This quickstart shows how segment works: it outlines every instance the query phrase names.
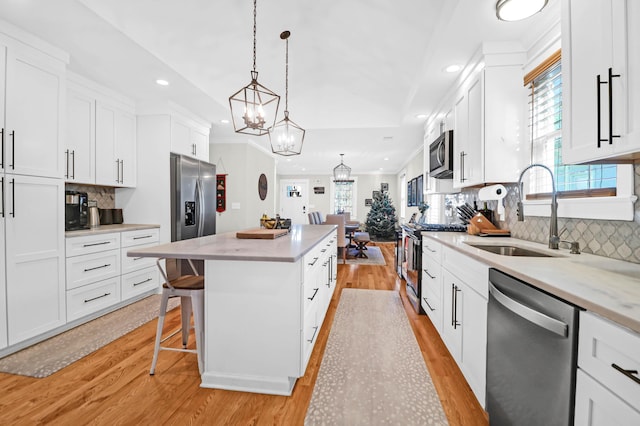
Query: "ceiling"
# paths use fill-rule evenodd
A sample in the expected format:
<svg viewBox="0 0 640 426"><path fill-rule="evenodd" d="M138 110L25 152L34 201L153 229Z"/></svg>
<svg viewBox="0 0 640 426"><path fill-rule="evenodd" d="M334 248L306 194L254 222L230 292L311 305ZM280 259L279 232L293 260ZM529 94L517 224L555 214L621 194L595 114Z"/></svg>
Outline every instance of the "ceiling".
<svg viewBox="0 0 640 426"><path fill-rule="evenodd" d="M416 118L417 114L432 114L460 74L443 72L445 67L452 64L465 65L483 42L517 42L526 50L544 33L559 21L559 0L554 0L538 15L520 22L501 22L495 18L495 0L351 0L329 1L295 0L259 0L257 15L257 69L260 83L284 97L285 89L285 44L278 36L284 30L292 31L289 41L289 118L307 130L302 155L286 158L276 156L278 174L328 174L340 161L341 152L354 174L397 173L422 146L422 129L425 120ZM71 58L68 69L141 102L170 100L194 112L212 125L213 142L245 142L249 140L270 151L268 137L254 137L234 133L231 125L221 123L221 119L230 119L228 97L250 81L252 62L253 2L246 0L0 0L0 18L31 33L68 52ZM167 79L171 85L162 88L154 82L159 78Z"/></svg>

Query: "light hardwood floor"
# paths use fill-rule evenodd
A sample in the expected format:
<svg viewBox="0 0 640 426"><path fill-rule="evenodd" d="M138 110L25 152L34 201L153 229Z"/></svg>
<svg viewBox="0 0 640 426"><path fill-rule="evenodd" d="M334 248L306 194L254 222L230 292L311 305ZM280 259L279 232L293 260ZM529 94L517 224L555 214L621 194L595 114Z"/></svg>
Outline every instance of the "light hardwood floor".
<svg viewBox="0 0 640 426"><path fill-rule="evenodd" d="M388 266L338 265L338 285L305 375L298 380L291 397L273 396L200 388L195 357L191 354L161 352L155 376L149 376L148 371L151 361L156 322L152 321L66 368L44 379L37 379L0 373L0 425L56 424L65 425L96 424L100 425L134 424L281 425L302 425L312 392L341 291L344 287L372 289L400 290L407 314L450 423L454 425L487 425L486 414L478 404L456 365L426 315L416 315L406 299L404 284L394 272L394 243L379 243ZM176 310L167 315L167 322L178 328L179 316Z"/></svg>

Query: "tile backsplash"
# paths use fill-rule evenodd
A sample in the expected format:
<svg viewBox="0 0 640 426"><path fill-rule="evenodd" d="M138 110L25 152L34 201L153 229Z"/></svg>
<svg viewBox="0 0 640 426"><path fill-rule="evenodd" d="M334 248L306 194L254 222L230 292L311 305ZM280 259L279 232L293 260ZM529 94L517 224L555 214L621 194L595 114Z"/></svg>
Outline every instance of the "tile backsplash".
<svg viewBox="0 0 640 426"><path fill-rule="evenodd" d="M558 223L559 230L566 228L561 240L578 241L582 252L608 257L636 263L640 263L640 200L634 206L634 221L625 221L559 218ZM499 228L510 229L513 237L546 244L548 240L549 226L549 218L526 216L524 222L517 222L517 184L505 184L508 193L504 200L505 210L505 221L495 223ZM457 195L456 200L463 199L471 204L477 199L478 189L468 189ZM634 165L634 175L635 193L640 199L640 165ZM497 201L487 201L488 208L493 210L497 216Z"/></svg>
<svg viewBox="0 0 640 426"><path fill-rule="evenodd" d="M67 183L65 186L65 190L70 190L75 191L86 192L89 201L96 201L98 208L106 209L111 208L115 208L115 188L99 186L75 184L71 184Z"/></svg>

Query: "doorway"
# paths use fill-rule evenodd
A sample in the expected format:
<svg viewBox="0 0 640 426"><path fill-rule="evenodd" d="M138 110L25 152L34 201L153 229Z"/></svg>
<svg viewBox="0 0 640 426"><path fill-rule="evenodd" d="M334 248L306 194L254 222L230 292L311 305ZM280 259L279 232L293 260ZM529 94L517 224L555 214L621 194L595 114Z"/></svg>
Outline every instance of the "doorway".
<svg viewBox="0 0 640 426"><path fill-rule="evenodd" d="M308 180L281 180L280 185L280 216L283 218L290 218L293 224L308 224L307 216L308 210L309 196L308 192L309 184Z"/></svg>

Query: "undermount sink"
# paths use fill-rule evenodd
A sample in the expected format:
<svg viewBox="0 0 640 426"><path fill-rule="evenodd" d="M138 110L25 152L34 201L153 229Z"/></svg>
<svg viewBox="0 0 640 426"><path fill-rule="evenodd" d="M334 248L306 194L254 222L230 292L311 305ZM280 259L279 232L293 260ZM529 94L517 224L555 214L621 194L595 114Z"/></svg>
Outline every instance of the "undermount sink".
<svg viewBox="0 0 640 426"><path fill-rule="evenodd" d="M473 247L493 253L505 256L513 256L536 257L554 257L554 255L549 254L516 246L504 245L494 245L480 244L466 243Z"/></svg>

